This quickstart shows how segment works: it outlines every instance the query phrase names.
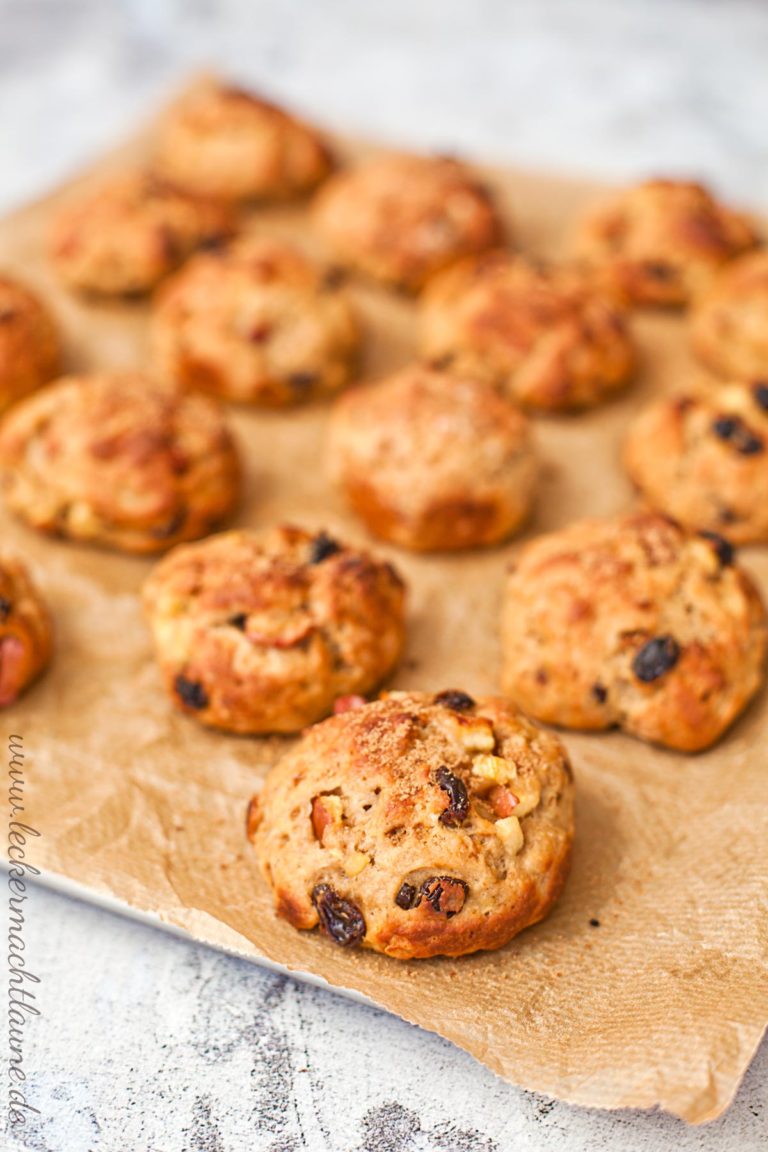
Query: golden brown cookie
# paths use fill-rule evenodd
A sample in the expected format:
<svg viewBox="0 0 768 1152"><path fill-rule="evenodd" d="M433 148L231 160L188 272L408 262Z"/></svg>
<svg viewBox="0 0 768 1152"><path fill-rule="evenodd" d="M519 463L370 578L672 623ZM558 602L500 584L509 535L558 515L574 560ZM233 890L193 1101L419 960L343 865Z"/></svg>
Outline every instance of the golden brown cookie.
<svg viewBox="0 0 768 1152"><path fill-rule="evenodd" d="M328 443L328 470L371 532L400 546L418 551L470 548L495 543L511 535L523 522L530 511L537 474L537 461L530 426L522 412L486 382L467 376L453 376L417 363L384 380L349 391L334 405Z"/></svg>
<svg viewBox="0 0 768 1152"><path fill-rule="evenodd" d="M239 492L239 467L235 446L216 402L200 395L186 395L173 388L159 386L139 373L114 371L60 379L13 407L0 426L0 487L10 509L38 530L140 554L160 552L177 543L205 535L232 510Z"/></svg>
<svg viewBox="0 0 768 1152"><path fill-rule="evenodd" d="M715 372L727 377L768 379L768 251L761 250L739 257L720 272L710 289L697 301L691 316L690 332L692 348L698 357Z"/></svg>
<svg viewBox="0 0 768 1152"><path fill-rule="evenodd" d="M507 581L501 631L504 656L502 683L506 695L541 721L579 729L601 729L617 726L642 739L687 752L700 751L717 741L763 684L768 633L765 608L751 579L735 564L720 540L690 534L670 519L650 512L601 521L586 520L535 540L523 550Z"/></svg>
<svg viewBox="0 0 768 1152"><path fill-rule="evenodd" d="M624 460L629 476L649 506L674 517L690 528L719 533L735 543L768 542L768 383L759 384L735 383L712 390L663 398L650 405L636 420L625 443Z"/></svg>
<svg viewBox="0 0 768 1152"><path fill-rule="evenodd" d="M165 118L155 144L153 169L169 182L191 193L228 202L282 199L299 195L315 187L332 169L332 156L326 143L316 130L275 105L243 89L212 80L199 86L175 104Z"/></svg>
<svg viewBox="0 0 768 1152"><path fill-rule="evenodd" d="M452 159L388 153L334 176L316 197L314 216L318 228L341 262L375 278L409 290L419 289L431 275L464 256L487 249L501 242L503 229L490 195L465 166Z"/></svg>
<svg viewBox="0 0 768 1152"><path fill-rule="evenodd" d="M161 289L153 315L152 338L154 360L160 374L187 387L200 388L231 400L269 405L292 404L332 393L347 383L359 350L360 331L353 305L333 271L319 267L288 242L251 235L225 250L197 255Z"/></svg>
<svg viewBox="0 0 768 1152"><path fill-rule="evenodd" d="M338 696L369 692L385 679L398 661L404 642L404 584L390 565L340 543L323 532L313 534L294 527L284 526L255 532L228 532L174 551L159 564L146 583L144 597L161 669L174 703L205 724L238 733L292 732L329 714Z"/></svg>
<svg viewBox="0 0 768 1152"><path fill-rule="evenodd" d="M50 380L58 370L60 358L60 343L57 325L48 310L35 294L17 281L0 276L0 415L16 401Z"/></svg>
<svg viewBox="0 0 768 1152"><path fill-rule="evenodd" d="M498 699L473 700L460 690L436 694L391 692L376 702L346 711L311 729L272 771L249 812L249 828L265 876L274 892L277 912L299 930L318 927L339 946L363 946L399 959L455 956L503 946L517 933L546 916L560 892L567 874L573 831L573 782L567 755L557 738L534 727L522 714Z"/></svg>
<svg viewBox="0 0 768 1152"><path fill-rule="evenodd" d="M623 301L636 305L676 306L688 304L693 296L709 284L719 268L729 260L756 245L757 238L751 223L745 217L716 200L706 188L694 183L670 180L650 180L624 190L584 220L577 241L577 253L599 273L605 284Z"/></svg>
<svg viewBox="0 0 768 1152"><path fill-rule="evenodd" d="M133 174L88 187L60 210L53 224L50 247L51 258L58 275L69 288L104 295L130 295L146 293L201 245L218 241L231 232L232 220L228 212L215 204L180 193L154 177L143 174Z"/></svg>
<svg viewBox="0 0 768 1152"><path fill-rule="evenodd" d="M52 649L52 624L47 607L24 565L18 560L7 555L0 555L0 709L12 704L41 673L49 662Z"/></svg>
<svg viewBox="0 0 768 1152"><path fill-rule="evenodd" d="M636 357L621 310L584 275L565 267L546 267L499 250L465 260L433 279L424 294L421 312L422 352L435 362L456 371L482 376L501 386L513 399L529 408L563 412L595 405L625 387L632 373Z"/></svg>

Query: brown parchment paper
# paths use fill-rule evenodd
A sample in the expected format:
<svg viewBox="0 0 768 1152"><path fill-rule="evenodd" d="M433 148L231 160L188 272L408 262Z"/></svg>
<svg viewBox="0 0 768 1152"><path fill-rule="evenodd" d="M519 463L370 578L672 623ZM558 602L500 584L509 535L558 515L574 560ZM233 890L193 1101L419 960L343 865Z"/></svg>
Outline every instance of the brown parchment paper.
<svg viewBox="0 0 768 1152"><path fill-rule="evenodd" d="M243 836L245 803L286 743L213 734L173 712L160 687L136 593L151 563L41 538L0 512L0 542L30 560L56 615L57 651L50 673L3 719L6 729L24 735L27 760L27 818L42 834L33 847L35 864L191 933L198 940L358 991L392 1012L445 1036L510 1081L572 1102L609 1108L659 1106L695 1123L715 1117L728 1106L768 1021L767 776L768 696L765 692L718 748L694 758L664 753L618 734L566 737L578 783L577 840L571 881L553 915L499 952L455 960L401 963L366 952L342 950L315 934L299 934L273 915L269 894ZM429 690L458 685L473 693L498 690L497 610L504 569L515 546L457 557L417 557L376 546L397 563L411 587L408 655L393 684ZM616 460L627 418L654 392L669 388L691 372L680 319L656 314L633 321L642 352L641 377L626 398L579 418L536 420L545 472L530 536L586 514L609 513L627 506L632 496ZM232 411L248 474L238 525L261 525L281 519L328 528L357 543L366 537L323 478L322 455L327 406L282 413ZM0 222L0 267L19 274L46 293L66 330L68 368L145 363L146 308L143 304L84 304L60 289L44 264L43 243L49 212L68 194L66 188ZM520 246L533 253L555 254L575 216L601 189L513 171L483 170L512 222ZM356 287L369 334L365 371L375 375L407 361L416 346L413 306L381 289ZM254 213L253 225L313 242L300 209ZM147 144L140 138L96 166L103 173L141 156ZM752 550L742 557L768 594L768 550Z"/></svg>

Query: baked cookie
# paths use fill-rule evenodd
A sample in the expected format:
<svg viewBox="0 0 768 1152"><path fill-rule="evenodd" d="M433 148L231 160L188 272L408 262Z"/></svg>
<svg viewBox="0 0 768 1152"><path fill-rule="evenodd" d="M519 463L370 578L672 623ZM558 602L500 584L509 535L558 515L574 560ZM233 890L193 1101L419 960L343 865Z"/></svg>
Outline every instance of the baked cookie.
<svg viewBox="0 0 768 1152"><path fill-rule="evenodd" d="M528 407L550 411L564 411L593 406L624 387L632 374L635 356L622 312L582 274L567 268L546 267L498 250L463 261L435 278L425 291L421 311L422 350L429 359L452 370L486 377L503 388L514 400Z"/></svg>
<svg viewBox="0 0 768 1152"><path fill-rule="evenodd" d="M388 153L334 176L316 197L314 216L318 229L342 262L374 278L410 290L420 289L427 279L459 258L492 247L501 241L503 228L489 193L466 167L453 159Z"/></svg>
<svg viewBox="0 0 768 1152"><path fill-rule="evenodd" d="M404 584L390 565L340 543L323 532L313 534L294 527L284 526L255 532L228 532L174 551L160 563L145 584L144 598L163 675L175 704L205 724L238 733L294 732L328 714L339 696L370 691L386 678L398 661L404 641Z"/></svg>
<svg viewBox="0 0 768 1152"><path fill-rule="evenodd" d="M650 180L622 191L584 221L577 242L577 253L599 273L605 284L623 301L637 305L676 306L688 304L693 296L709 284L717 270L730 259L755 246L758 237L748 219L717 201L707 189L695 183L669 180Z"/></svg>
<svg viewBox="0 0 768 1152"><path fill-rule="evenodd" d="M235 401L284 406L328 394L345 385L355 364L360 342L360 331L354 308L333 271L318 267L293 246L283 241L254 236L242 240L225 250L197 255L161 289L152 320L153 357L160 374L187 387L200 388Z"/></svg>
<svg viewBox="0 0 768 1152"><path fill-rule="evenodd" d="M152 176L144 174L133 174L87 188L60 211L53 224L50 247L51 260L60 278L69 288L104 295L132 295L146 293L201 245L217 242L231 232L232 219L226 210L209 202L180 193Z"/></svg>
<svg viewBox="0 0 768 1152"><path fill-rule="evenodd" d="M743 256L729 264L717 277L712 286L697 302L691 316L690 332L693 351L713 371L727 377L768 379L768 251L760 250Z"/></svg>
<svg viewBox="0 0 768 1152"><path fill-rule="evenodd" d="M328 459L330 473L371 532L402 547L418 551L465 549L495 543L511 535L524 522L532 503L537 473L537 461L529 422L519 410L488 383L468 376L452 376L417 363L375 384L350 390L335 405L329 430Z"/></svg>
<svg viewBox="0 0 768 1152"><path fill-rule="evenodd" d="M636 420L625 443L624 458L628 475L649 505L693 528L721 534L734 543L768 542L768 382L754 384L736 383L711 391L666 397L650 405Z"/></svg>
<svg viewBox="0 0 768 1152"><path fill-rule="evenodd" d="M58 370L60 358L60 344L57 326L46 307L35 294L17 281L0 276L0 414L16 401L50 380Z"/></svg>
<svg viewBox="0 0 768 1152"><path fill-rule="evenodd" d="M243 89L215 81L210 81L199 86L175 104L164 119L155 144L153 169L171 183L191 193L228 202L283 199L306 193L327 176L332 166L332 157L328 146L316 130L275 105Z"/></svg>
<svg viewBox="0 0 768 1152"><path fill-rule="evenodd" d="M0 709L12 704L39 675L49 663L52 647L52 624L46 605L23 564L19 560L0 554Z"/></svg>
<svg viewBox="0 0 768 1152"><path fill-rule="evenodd" d="M690 534L670 519L650 512L601 521L586 520L535 540L523 550L508 579L503 610L503 688L508 697L541 721L579 729L602 729L617 726L642 739L687 752L702 751L721 736L763 684L768 625L762 598L748 576L737 566L721 540Z"/></svg>
<svg viewBox="0 0 768 1152"><path fill-rule="evenodd" d="M0 424L0 485L9 508L35 528L72 539L139 553L160 552L179 542L205 535L233 509L239 491L239 467L235 446L216 402L200 395L186 395L175 389L158 386L137 372L115 371L63 378L16 405Z"/></svg>
<svg viewBox="0 0 768 1152"><path fill-rule="evenodd" d="M399 959L453 956L499 947L547 914L565 883L573 834L573 782L566 754L557 738L534 727L522 714L498 699L473 700L461 691L448 691L436 694L391 692L376 702L342 713L311 729L271 772L249 811L248 827L266 878L274 891L277 912L299 930L318 927L340 946L360 945Z"/></svg>

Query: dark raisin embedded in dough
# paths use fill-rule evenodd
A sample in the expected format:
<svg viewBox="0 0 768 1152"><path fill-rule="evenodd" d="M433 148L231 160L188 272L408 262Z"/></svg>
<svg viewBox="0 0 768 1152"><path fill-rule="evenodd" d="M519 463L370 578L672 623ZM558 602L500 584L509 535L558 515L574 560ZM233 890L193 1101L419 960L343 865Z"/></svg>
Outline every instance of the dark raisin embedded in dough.
<svg viewBox="0 0 768 1152"><path fill-rule="evenodd" d="M440 767L436 774L437 782L441 790L445 792L448 798L448 804L439 817L441 823L449 827L456 827L465 821L469 813L469 798L466 786L461 779L453 774L445 767Z"/></svg>
<svg viewBox="0 0 768 1152"><path fill-rule="evenodd" d="M761 453L765 447L763 439L752 431L750 427L738 416L720 416L713 421L712 430L717 437L728 443L739 453L743 455L752 455Z"/></svg>
<svg viewBox="0 0 768 1152"><path fill-rule="evenodd" d="M309 563L315 565L320 563L329 557L341 551L341 546L331 537L322 530L311 542L310 547L310 552Z"/></svg>
<svg viewBox="0 0 768 1152"><path fill-rule="evenodd" d="M3 623L7 619L11 612L12 606L11 601L4 597L0 597L0 623Z"/></svg>
<svg viewBox="0 0 768 1152"><path fill-rule="evenodd" d="M288 382L292 389L299 393L307 392L318 383L318 377L317 373L307 371L291 373L288 377Z"/></svg>
<svg viewBox="0 0 768 1152"><path fill-rule="evenodd" d="M467 711L475 706L475 701L467 694L459 690L448 689L440 692L434 698L434 703L451 709L457 711Z"/></svg>
<svg viewBox="0 0 768 1152"><path fill-rule="evenodd" d="M591 918L589 922L590 926L594 928L600 927L600 921L596 918Z"/></svg>
<svg viewBox="0 0 768 1152"><path fill-rule="evenodd" d="M195 710L201 710L207 707L209 702L207 694L201 682L191 680L180 674L175 678L174 684L175 690L184 705Z"/></svg>
<svg viewBox="0 0 768 1152"><path fill-rule="evenodd" d="M404 881L395 897L395 902L397 906L404 910L410 910L420 902L418 891L416 887Z"/></svg>
<svg viewBox="0 0 768 1152"><path fill-rule="evenodd" d="M654 638L647 642L636 654L632 663L632 669L636 677L640 680L647 683L652 682L663 676L675 666L680 656L680 648L676 640L670 635L663 635Z"/></svg>
<svg viewBox="0 0 768 1152"><path fill-rule="evenodd" d="M722 567L727 567L732 565L734 560L734 548L726 539L717 533L703 530L699 534L704 538L710 541L717 555Z"/></svg>
<svg viewBox="0 0 768 1152"><path fill-rule="evenodd" d="M597 682L592 685L592 694L595 700L600 704L606 703L608 692L604 685L598 682Z"/></svg>
<svg viewBox="0 0 768 1152"><path fill-rule="evenodd" d="M240 631L245 631L248 617L246 613L239 613L232 616L227 622L230 626Z"/></svg>
<svg viewBox="0 0 768 1152"><path fill-rule="evenodd" d="M759 406L768 413L768 382L760 381L754 385L753 391L754 399Z"/></svg>
<svg viewBox="0 0 768 1152"><path fill-rule="evenodd" d="M322 930L337 944L346 947L358 944L366 934L366 924L362 912L354 903L340 896L330 884L322 883L315 886L312 893L312 902L317 912Z"/></svg>
<svg viewBox="0 0 768 1152"><path fill-rule="evenodd" d="M334 265L329 267L326 271L322 279L322 287L329 291L334 291L343 285L347 278L347 272L343 267Z"/></svg>
<svg viewBox="0 0 768 1152"><path fill-rule="evenodd" d="M674 279L676 275L675 269L669 263L662 261L646 261L644 265L644 269L649 276L658 281L666 282Z"/></svg>
<svg viewBox="0 0 768 1152"><path fill-rule="evenodd" d="M469 891L468 885L462 880L454 877L446 876L436 876L428 879L421 885L421 894L435 913L445 915L448 920L462 910Z"/></svg>

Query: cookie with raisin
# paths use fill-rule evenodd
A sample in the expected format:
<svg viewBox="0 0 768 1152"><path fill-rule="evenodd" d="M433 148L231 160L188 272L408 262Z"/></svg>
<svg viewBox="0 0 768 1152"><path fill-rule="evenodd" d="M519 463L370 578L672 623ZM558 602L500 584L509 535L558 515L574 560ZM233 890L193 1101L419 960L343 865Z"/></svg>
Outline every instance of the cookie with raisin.
<svg viewBox="0 0 768 1152"><path fill-rule="evenodd" d="M547 916L565 883L573 835L573 777L564 748L555 736L538 729L513 707L497 699L474 699L460 690L437 693L391 692L378 701L348 710L310 729L270 773L249 812L248 828L266 879L273 891L277 913L299 930L320 929L336 946L369 948L399 960L458 955L502 947L516 934Z"/></svg>
<svg viewBox="0 0 768 1152"><path fill-rule="evenodd" d="M689 528L719 534L733 544L768 543L768 384L735 382L716 389L702 389L659 399L641 412L630 429L624 447L624 463L630 478L646 504L677 519Z"/></svg>
<svg viewBox="0 0 768 1152"><path fill-rule="evenodd" d="M698 358L717 374L727 378L761 379L768 384L768 251L763 249L742 256L728 264L697 302L691 314L690 329L691 346Z"/></svg>
<svg viewBox="0 0 768 1152"><path fill-rule="evenodd" d="M250 235L226 249L197 255L161 289L154 309L151 330L154 361L159 374L189 388L199 388L233 401L271 406L286 406L329 395L346 385L355 367L360 343L360 329L355 310L339 278L306 257L298 248L284 241Z"/></svg>
<svg viewBox="0 0 768 1152"><path fill-rule="evenodd" d="M379 281L411 291L419 290L431 276L462 257L491 248L502 241L504 228L491 196L466 166L451 158L396 154L383 154L332 177L319 192L314 205L314 219L319 231L340 262Z"/></svg>
<svg viewBox="0 0 768 1152"><path fill-rule="evenodd" d="M564 412L592 407L624 389L631 378L635 362L634 349L622 311L588 276L574 268L542 265L499 250L463 261L433 279L421 299L422 350L425 357L451 370L487 378L522 406L543 411Z"/></svg>
<svg viewBox="0 0 768 1152"><path fill-rule="evenodd" d="M0 275L0 415L16 401L51 380L56 374L59 367L61 352L58 326L48 309L35 293L14 279Z"/></svg>
<svg viewBox="0 0 768 1152"><path fill-rule="evenodd" d="M758 240L754 227L747 217L719 201L708 189L697 183L655 178L625 189L600 206L583 221L576 238L576 252L618 298L631 305L666 306L684 306L709 285L720 268L730 260L756 246Z"/></svg>
<svg viewBox="0 0 768 1152"><path fill-rule="evenodd" d="M399 546L417 551L456 550L494 544L518 531L531 509L538 471L537 457L529 421L516 406L484 380L442 372L417 363L384 380L351 390L337 401L332 415L328 445L328 465L332 476L372 533Z"/></svg>
<svg viewBox="0 0 768 1152"><path fill-rule="evenodd" d="M346 545L324 532L311 533L290 525L261 530L227 532L175 550L158 565L145 584L144 601L165 683L175 705L204 724L237 733L293 732L331 713L337 697L371 691L384 681L398 662L405 639L405 586L391 565Z"/></svg>
<svg viewBox="0 0 768 1152"><path fill-rule="evenodd" d="M165 387L134 371L103 372L62 378L15 405L0 424L0 489L10 510L39 531L133 553L159 553L181 541L194 539L212 530L233 510L240 489L240 470L237 449L217 403L206 396L186 394L174 387Z"/></svg>
<svg viewBox="0 0 768 1152"><path fill-rule="evenodd" d="M506 696L541 721L574 729L597 730L618 727L644 740L686 752L705 750L721 737L763 685L768 644L768 616L756 586L719 539L691 533L669 518L653 513L638 513L605 520L584 520L530 542L513 565L505 588L502 623L503 666L502 683Z"/></svg>
<svg viewBox="0 0 768 1152"><path fill-rule="evenodd" d="M0 709L13 704L32 682L37 679L49 663L52 651L52 622L46 603L24 564L17 558L0 553Z"/></svg>

